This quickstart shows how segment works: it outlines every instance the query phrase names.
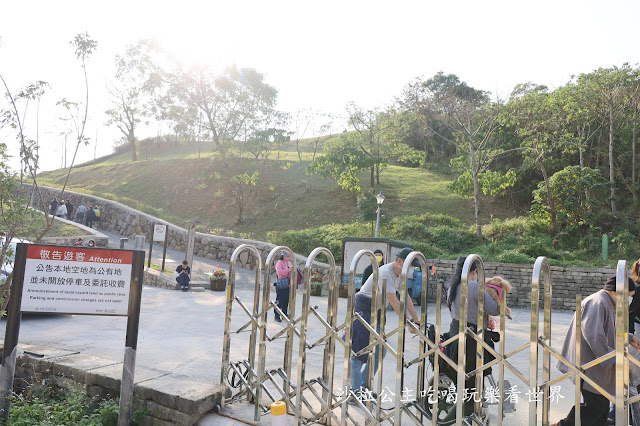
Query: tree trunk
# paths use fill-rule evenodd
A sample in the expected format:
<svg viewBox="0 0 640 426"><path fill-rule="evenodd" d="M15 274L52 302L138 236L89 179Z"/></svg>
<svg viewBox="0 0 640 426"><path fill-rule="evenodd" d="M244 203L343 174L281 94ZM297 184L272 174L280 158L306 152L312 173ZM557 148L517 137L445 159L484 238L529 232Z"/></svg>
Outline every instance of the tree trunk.
<svg viewBox="0 0 640 426"><path fill-rule="evenodd" d="M299 160L299 162L302 162L301 153L299 146L299 140L296 140L296 148Z"/></svg>
<svg viewBox="0 0 640 426"><path fill-rule="evenodd" d="M133 133L134 132L130 132L128 137L130 146L131 148L132 160L133 162L137 161L136 145L135 141L135 137Z"/></svg>
<svg viewBox="0 0 640 426"><path fill-rule="evenodd" d="M370 172L370 184L371 188L374 188L375 186L375 166L372 166Z"/></svg>
<svg viewBox="0 0 640 426"><path fill-rule="evenodd" d="M617 212L615 200L615 180L614 169L613 146L613 128L614 124L613 109L613 99L610 99L609 104L609 165L610 171L609 175L611 187L610 189L611 201L611 210L614 215Z"/></svg>
<svg viewBox="0 0 640 426"><path fill-rule="evenodd" d="M631 185L634 204L637 203L636 182L636 131L637 115L638 105L636 104L634 108L633 120L632 135L632 185Z"/></svg>
<svg viewBox="0 0 640 426"><path fill-rule="evenodd" d="M549 180L547 172L545 166L538 155L537 161L543 175L544 180L547 193L552 226L554 234L558 232L557 219L554 200L551 192Z"/></svg>
<svg viewBox="0 0 640 426"><path fill-rule="evenodd" d="M221 153L222 154L224 154L224 149L221 144L218 132L217 131L214 123L210 113L207 110L207 117L212 134L214 143L214 149Z"/></svg>
<svg viewBox="0 0 640 426"><path fill-rule="evenodd" d="M470 143L469 148L473 181L474 210L475 215L476 231L476 235L479 243L483 243L482 228L480 221L480 208L479 185L478 172L476 164L474 147L472 143Z"/></svg>

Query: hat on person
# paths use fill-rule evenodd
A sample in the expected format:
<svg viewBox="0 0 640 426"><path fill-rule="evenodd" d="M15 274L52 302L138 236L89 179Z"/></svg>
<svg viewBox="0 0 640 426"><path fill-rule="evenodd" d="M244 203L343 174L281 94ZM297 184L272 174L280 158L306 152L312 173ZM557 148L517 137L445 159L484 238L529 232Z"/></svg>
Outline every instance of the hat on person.
<svg viewBox="0 0 640 426"><path fill-rule="evenodd" d="M377 254L382 254L382 255L384 254L382 250L378 249L377 249L372 253Z"/></svg>
<svg viewBox="0 0 640 426"><path fill-rule="evenodd" d="M408 255L413 251L411 248L405 247L398 253L396 258L400 258L404 260L405 260ZM414 259L412 263L412 266L416 267L421 265L420 264L418 260L419 259Z"/></svg>
<svg viewBox="0 0 640 426"><path fill-rule="evenodd" d="M612 275L614 276L609 277L604 286L603 285L603 290L616 291L616 275ZM628 278L628 290L629 292L634 291L636 290L636 286L634 282L631 278Z"/></svg>

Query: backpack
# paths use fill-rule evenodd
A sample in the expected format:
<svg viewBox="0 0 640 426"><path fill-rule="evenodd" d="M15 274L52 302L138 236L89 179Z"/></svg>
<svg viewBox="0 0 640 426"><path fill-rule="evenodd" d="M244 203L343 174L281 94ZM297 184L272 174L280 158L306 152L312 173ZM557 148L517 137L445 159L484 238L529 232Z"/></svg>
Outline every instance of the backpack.
<svg viewBox="0 0 640 426"><path fill-rule="evenodd" d="M100 209L94 209L94 214L95 212L96 217L100 217L101 214Z"/></svg>

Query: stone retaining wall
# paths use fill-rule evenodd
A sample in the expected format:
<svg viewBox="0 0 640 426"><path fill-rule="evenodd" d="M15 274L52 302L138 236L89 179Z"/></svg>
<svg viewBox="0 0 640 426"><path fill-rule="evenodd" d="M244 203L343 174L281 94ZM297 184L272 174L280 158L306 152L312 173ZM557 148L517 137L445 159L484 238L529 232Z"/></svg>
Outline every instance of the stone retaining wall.
<svg viewBox="0 0 640 426"><path fill-rule="evenodd" d="M99 227L131 239L138 235L144 235L147 242L151 237L151 228L154 223L159 224L169 225L168 240L168 248L180 251L186 251L187 229L179 227L145 213L140 212L122 204L95 196L67 191L62 195L60 189L39 186L43 198L48 202L54 197L71 201L76 208L81 204L99 205L101 212L101 222ZM223 237L197 232L195 240L194 255L223 262L228 263L234 250L242 244L250 244L257 247L263 262L275 245L269 243L228 237ZM257 260L249 251L242 253L239 257L239 266L246 269L256 270ZM318 263L317 268L324 274L328 272L328 266ZM297 265L303 265L306 260L304 256L296 256ZM32 185L24 184L30 192Z"/></svg>
<svg viewBox="0 0 640 426"><path fill-rule="evenodd" d="M187 230L168 223L152 216L135 210L116 202L93 196L66 191L62 197L58 189L40 187L47 201L54 197L70 199L76 207L81 203L98 204L101 208L102 228L132 239L137 235L145 235L146 239L150 239L150 230L153 223L169 224L168 247L177 250L186 250ZM552 304L554 308L574 310L576 294L588 295L600 289L608 276L615 274L615 268L575 268L551 267L551 274L553 285L553 293ZM263 262L275 245L269 243L197 233L194 252L197 256L228 263L233 252L240 244L249 244L257 247ZM501 275L513 284L513 292L507 299L509 306L530 306L530 290L533 265L523 265L485 262L486 276ZM436 266L437 273L447 281L453 273L455 260L428 260L428 264ZM240 266L247 269L256 269L257 261L251 253L245 251L240 257ZM325 291L328 287L328 265L316 263L317 269L324 275ZM428 292L430 300L435 299L435 281L429 285ZM304 265L306 257L298 255L296 259L299 268ZM342 269L338 268L339 275Z"/></svg>
<svg viewBox="0 0 640 426"><path fill-rule="evenodd" d="M615 268L569 268L551 266L552 297L552 309L575 310L576 300L576 295L581 294L583 298L601 289L608 278L616 273ZM533 265L523 264L512 264L493 262L484 262L486 280L495 275L500 275L511 283L513 288L512 293L507 295L507 305L513 307L530 307L532 275L533 271ZM429 271L429 283L428 290L429 300L435 299L437 281L439 277L447 282L454 273L456 261L450 260L427 259L428 266L435 265L437 276L434 280ZM540 307L542 308L544 289L541 281L540 300Z"/></svg>
<svg viewBox="0 0 640 426"><path fill-rule="evenodd" d="M43 355L42 359L23 354L16 359L16 365L14 387L17 391L32 383L45 383L47 386L63 390L75 385L84 388L89 396L103 398L119 396L123 366L122 363L108 359L55 348L27 345L21 345L22 349ZM147 413L142 424L146 426L162 426L194 425L204 415L220 404L222 394L220 386L206 383L199 383L188 377L143 367L138 365L135 371L134 400L133 410L146 406Z"/></svg>

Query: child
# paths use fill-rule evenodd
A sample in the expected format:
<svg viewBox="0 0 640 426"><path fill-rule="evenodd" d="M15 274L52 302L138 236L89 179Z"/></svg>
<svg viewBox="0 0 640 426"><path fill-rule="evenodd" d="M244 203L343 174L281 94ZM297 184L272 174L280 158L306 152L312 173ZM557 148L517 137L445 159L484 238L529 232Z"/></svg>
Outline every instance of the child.
<svg viewBox="0 0 640 426"><path fill-rule="evenodd" d="M511 293L512 287L508 281L499 276L495 276L486 281L485 290L496 302L500 307L502 291L506 291L506 293ZM490 331L491 330L494 330L497 324L497 322L488 315L487 316ZM511 314L511 309L505 306L505 315L510 319L512 319Z"/></svg>

